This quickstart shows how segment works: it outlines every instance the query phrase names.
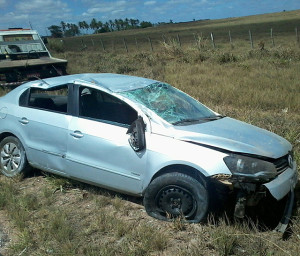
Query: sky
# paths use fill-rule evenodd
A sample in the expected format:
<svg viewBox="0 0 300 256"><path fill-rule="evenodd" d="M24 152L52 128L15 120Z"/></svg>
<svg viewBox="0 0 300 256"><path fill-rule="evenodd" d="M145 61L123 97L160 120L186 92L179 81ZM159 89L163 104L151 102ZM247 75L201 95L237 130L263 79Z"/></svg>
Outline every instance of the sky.
<svg viewBox="0 0 300 256"><path fill-rule="evenodd" d="M95 18L99 21L105 22L109 20L129 18L138 19L141 21L149 21L153 23L170 21L177 22L205 19L218 19L222 18L246 16L250 15L293 10L300 9L300 0L202 0L149 0L145 1L135 0L131 0L127 1L123 0L110 1L106 0L35 0L0 0L0 29L6 29L9 27L17 27L30 28L30 23L32 28L38 30L40 34L44 35L48 33L47 28L52 25L59 25L61 21L68 23L77 23L82 20L90 23L91 19Z"/></svg>

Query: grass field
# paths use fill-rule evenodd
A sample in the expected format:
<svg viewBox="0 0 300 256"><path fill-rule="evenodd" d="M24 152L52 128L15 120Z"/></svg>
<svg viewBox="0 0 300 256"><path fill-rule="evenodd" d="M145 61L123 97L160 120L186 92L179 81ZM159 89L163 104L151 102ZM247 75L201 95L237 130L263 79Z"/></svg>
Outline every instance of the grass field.
<svg viewBox="0 0 300 256"><path fill-rule="evenodd" d="M177 40L178 34L183 47L189 47L196 44L195 37L203 41L207 40L211 49L210 33L214 33L216 47L221 48L229 46L229 32L230 30L233 46L241 48L241 46L250 49L249 30L251 30L255 48L259 42L263 41L267 47L274 46L270 37L271 27L273 30L274 43L277 45L292 47L296 45L296 36L295 29L297 26L300 35L300 11L285 12L262 15L257 15L245 17L214 20L207 20L192 22L188 22L176 24L168 24L161 26L144 29L138 29L123 31L117 31L113 33L107 33L95 35L89 35L71 38L63 38L65 50L77 51L81 50L85 45L88 50L94 50L103 51L103 45L106 51L113 52L125 52L124 39L128 47L128 51L131 52L138 50L150 51L149 36L152 42L154 51L158 51L160 47L160 42L164 40Z"/></svg>
<svg viewBox="0 0 300 256"><path fill-rule="evenodd" d="M145 212L140 199L128 197L91 186L44 174L37 171L33 176L11 180L0 175L0 226L5 234L0 251L3 255L166 255L263 255L267 256L300 255L300 206L298 200L296 205L288 232L283 235L261 226L262 222L249 218L242 222L236 222L230 217L209 217L207 224L195 224L189 225L177 220L167 223L156 220L148 216ZM216 31L227 34L229 29L240 35L246 31L245 38L235 39L233 48L225 42L212 49L209 39L200 38L199 45L191 44L181 47L176 40L157 42L158 48L153 52L142 49L127 52L99 50L95 52L89 47L83 51L76 50L51 53L56 56L68 59L69 63L68 70L69 74L88 72L106 72L136 75L165 81L188 93L206 105L218 112L272 131L288 139L293 144L296 161L300 164L300 49L295 40L294 28L300 21L299 11L241 18L181 24L150 29L146 31L119 32L101 36L116 40L125 36L144 37L150 33L160 39L162 33L184 33ZM262 51L256 42L254 50L250 48L247 34L250 27L258 41L265 40L264 31L268 31L272 25L283 32L276 37L276 43L274 47L266 43ZM81 38L74 38L69 42L74 44ZM134 48L134 40L129 47ZM298 187L295 194L300 195Z"/></svg>

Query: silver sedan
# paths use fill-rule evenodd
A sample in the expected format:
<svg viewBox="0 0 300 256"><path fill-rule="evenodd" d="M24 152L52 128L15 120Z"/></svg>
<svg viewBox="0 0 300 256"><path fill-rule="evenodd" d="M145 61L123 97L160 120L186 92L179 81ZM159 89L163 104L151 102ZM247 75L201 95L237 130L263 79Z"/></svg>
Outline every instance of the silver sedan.
<svg viewBox="0 0 300 256"><path fill-rule="evenodd" d="M297 170L293 155L291 144L281 137L265 130L219 114L213 111L186 94L163 82L137 77L113 74L79 74L29 82L22 85L0 98L0 167L3 174L10 177L29 170L31 166L52 173L128 194L144 197L144 204L148 214L162 220L183 216L188 222L199 222L205 219L213 202L218 201L220 188L227 192L236 194L235 217L244 217L246 206L256 204L268 192L275 200L280 200L289 195L285 215L287 219L293 202L293 192L297 179ZM284 219L278 229L287 225Z"/></svg>

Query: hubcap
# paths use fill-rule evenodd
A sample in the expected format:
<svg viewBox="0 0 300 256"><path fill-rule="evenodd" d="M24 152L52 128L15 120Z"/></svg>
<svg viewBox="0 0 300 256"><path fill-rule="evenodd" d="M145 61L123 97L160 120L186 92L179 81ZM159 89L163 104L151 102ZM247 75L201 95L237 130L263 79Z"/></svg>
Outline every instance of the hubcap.
<svg viewBox="0 0 300 256"><path fill-rule="evenodd" d="M13 143L8 143L4 145L1 151L1 156L0 158L2 167L4 170L5 171L9 173L13 173L14 172L19 168L21 159L21 154L19 148Z"/></svg>
<svg viewBox="0 0 300 256"><path fill-rule="evenodd" d="M197 206L196 202L191 192L181 187L173 185L165 187L158 193L156 200L158 206L164 214L168 213L169 214L173 217L177 217L181 215L182 215L187 219L193 216L196 210Z"/></svg>

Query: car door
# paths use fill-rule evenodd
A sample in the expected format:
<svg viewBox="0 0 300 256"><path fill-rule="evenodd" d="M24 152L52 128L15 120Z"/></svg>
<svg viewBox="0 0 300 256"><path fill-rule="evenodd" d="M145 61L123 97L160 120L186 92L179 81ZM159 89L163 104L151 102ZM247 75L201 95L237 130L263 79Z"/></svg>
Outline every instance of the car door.
<svg viewBox="0 0 300 256"><path fill-rule="evenodd" d="M46 89L40 88L32 88L27 91L20 97L25 99L20 101L21 112L17 113L18 123L22 131L23 138L26 143L26 149L27 157L30 163L39 168L56 173L64 175L65 173L65 159L67 148L68 128L71 117L68 113L68 96L69 92L68 85L66 84L61 86Z"/></svg>
<svg viewBox="0 0 300 256"><path fill-rule="evenodd" d="M145 151L135 152L128 143L129 134L126 134L130 123L137 119L137 112L123 101L109 94L96 89L81 86L77 89L78 99L78 116L73 117L70 123L67 156L67 171L69 175L91 183L116 190L134 194L141 194L142 186L141 181L146 165L146 159L147 155Z"/></svg>

